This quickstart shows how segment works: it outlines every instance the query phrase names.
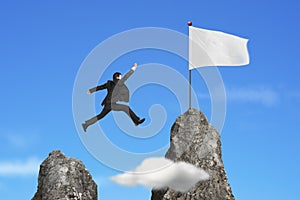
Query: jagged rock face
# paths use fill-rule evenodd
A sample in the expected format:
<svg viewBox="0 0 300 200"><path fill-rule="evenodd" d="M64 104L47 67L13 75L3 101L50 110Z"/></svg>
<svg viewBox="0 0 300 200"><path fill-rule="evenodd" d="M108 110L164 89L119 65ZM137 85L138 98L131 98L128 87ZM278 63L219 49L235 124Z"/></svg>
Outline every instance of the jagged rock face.
<svg viewBox="0 0 300 200"><path fill-rule="evenodd" d="M38 180L38 190L32 199L33 200L52 200L56 199L65 200L97 200L97 186L88 171L85 167L82 162L76 159L67 157L61 152L56 150L50 153L48 158L44 160L40 167L39 175Z"/></svg>
<svg viewBox="0 0 300 200"><path fill-rule="evenodd" d="M152 190L152 195L151 200L235 200L231 188L227 180L227 178L222 160L220 136L216 129L208 123L206 116L203 113L196 109L190 109L185 113L177 118L171 129L171 136L170 147L165 157L175 161L183 161L194 165L203 169L210 174L210 179L207 181L198 183L186 193L181 193L170 189L160 190Z"/></svg>

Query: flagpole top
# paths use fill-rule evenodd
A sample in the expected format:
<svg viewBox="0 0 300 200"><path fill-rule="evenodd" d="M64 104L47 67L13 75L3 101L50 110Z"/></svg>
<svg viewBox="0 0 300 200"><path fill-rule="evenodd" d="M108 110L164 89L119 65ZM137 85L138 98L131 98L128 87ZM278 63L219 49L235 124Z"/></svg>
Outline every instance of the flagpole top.
<svg viewBox="0 0 300 200"><path fill-rule="evenodd" d="M192 26L192 22L190 21L186 24L188 24L188 26Z"/></svg>

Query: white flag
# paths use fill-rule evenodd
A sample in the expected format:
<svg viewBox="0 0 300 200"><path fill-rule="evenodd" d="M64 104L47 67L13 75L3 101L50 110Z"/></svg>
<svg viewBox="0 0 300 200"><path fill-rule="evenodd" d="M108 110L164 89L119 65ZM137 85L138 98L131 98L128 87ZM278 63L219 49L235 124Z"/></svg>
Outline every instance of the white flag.
<svg viewBox="0 0 300 200"><path fill-rule="evenodd" d="M222 32L202 29L189 26L189 70L200 67L207 66L236 66L245 65L249 64L249 57L248 53L247 46L248 39L243 38Z"/></svg>

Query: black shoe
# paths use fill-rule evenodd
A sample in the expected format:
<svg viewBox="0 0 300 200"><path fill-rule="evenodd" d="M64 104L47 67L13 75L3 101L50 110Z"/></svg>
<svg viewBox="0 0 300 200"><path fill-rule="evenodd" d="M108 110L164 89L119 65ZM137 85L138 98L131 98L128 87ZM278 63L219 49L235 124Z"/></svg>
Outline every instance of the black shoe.
<svg viewBox="0 0 300 200"><path fill-rule="evenodd" d="M83 123L82 126L85 133L88 126L86 123Z"/></svg>
<svg viewBox="0 0 300 200"><path fill-rule="evenodd" d="M143 123L145 120L145 118L141 118L143 119L139 119L137 123L134 124L137 126L138 126L138 125Z"/></svg>

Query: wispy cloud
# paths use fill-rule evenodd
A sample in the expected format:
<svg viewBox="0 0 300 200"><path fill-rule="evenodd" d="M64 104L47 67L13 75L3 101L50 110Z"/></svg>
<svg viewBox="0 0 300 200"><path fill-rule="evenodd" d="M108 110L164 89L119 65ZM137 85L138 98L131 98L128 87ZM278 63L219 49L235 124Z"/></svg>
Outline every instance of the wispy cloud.
<svg viewBox="0 0 300 200"><path fill-rule="evenodd" d="M225 100L229 102L246 103L251 103L260 104L264 106L271 107L277 105L280 101L280 92L271 87L263 86L242 86L238 87L230 87L226 88L226 98ZM200 98L205 98L203 99L211 98L208 94L199 93L198 96ZM222 98L218 95L219 91L217 87L216 89L211 92L215 92L214 96L218 98Z"/></svg>
<svg viewBox="0 0 300 200"><path fill-rule="evenodd" d="M105 188L113 186L113 184L110 180L109 181L107 176L98 175L95 175L94 174L93 179L97 184L99 186L102 188Z"/></svg>
<svg viewBox="0 0 300 200"><path fill-rule="evenodd" d="M39 159L35 158L30 158L26 160L2 161L0 161L0 176L26 176L37 175L39 170L39 165L40 167L41 162Z"/></svg>
<svg viewBox="0 0 300 200"><path fill-rule="evenodd" d="M33 131L29 133L27 132L29 131L24 131L6 130L2 130L0 131L4 133L2 134L1 135L1 139L5 141L10 146L15 148L26 149L32 147L38 140L38 135ZM23 134L20 134L21 133Z"/></svg>
<svg viewBox="0 0 300 200"><path fill-rule="evenodd" d="M186 192L198 182L208 180L209 176L203 169L198 168L191 164L183 162L174 162L168 159L161 157L157 158L150 158L146 159L133 171L114 176L109 179L121 185L130 186L134 186L140 184L152 188L156 189L160 189L168 187L174 190L182 192Z"/></svg>
<svg viewBox="0 0 300 200"><path fill-rule="evenodd" d="M11 145L21 147L27 146L28 140L29 139L25 137L25 136L17 134L13 134L9 133L10 134L6 134L5 136L7 140Z"/></svg>
<svg viewBox="0 0 300 200"><path fill-rule="evenodd" d="M261 86L257 86L255 87L233 88L229 88L227 91L227 99L230 101L248 102L253 103L258 103L267 106L273 106L277 104L279 102L280 98L279 92L270 87Z"/></svg>

